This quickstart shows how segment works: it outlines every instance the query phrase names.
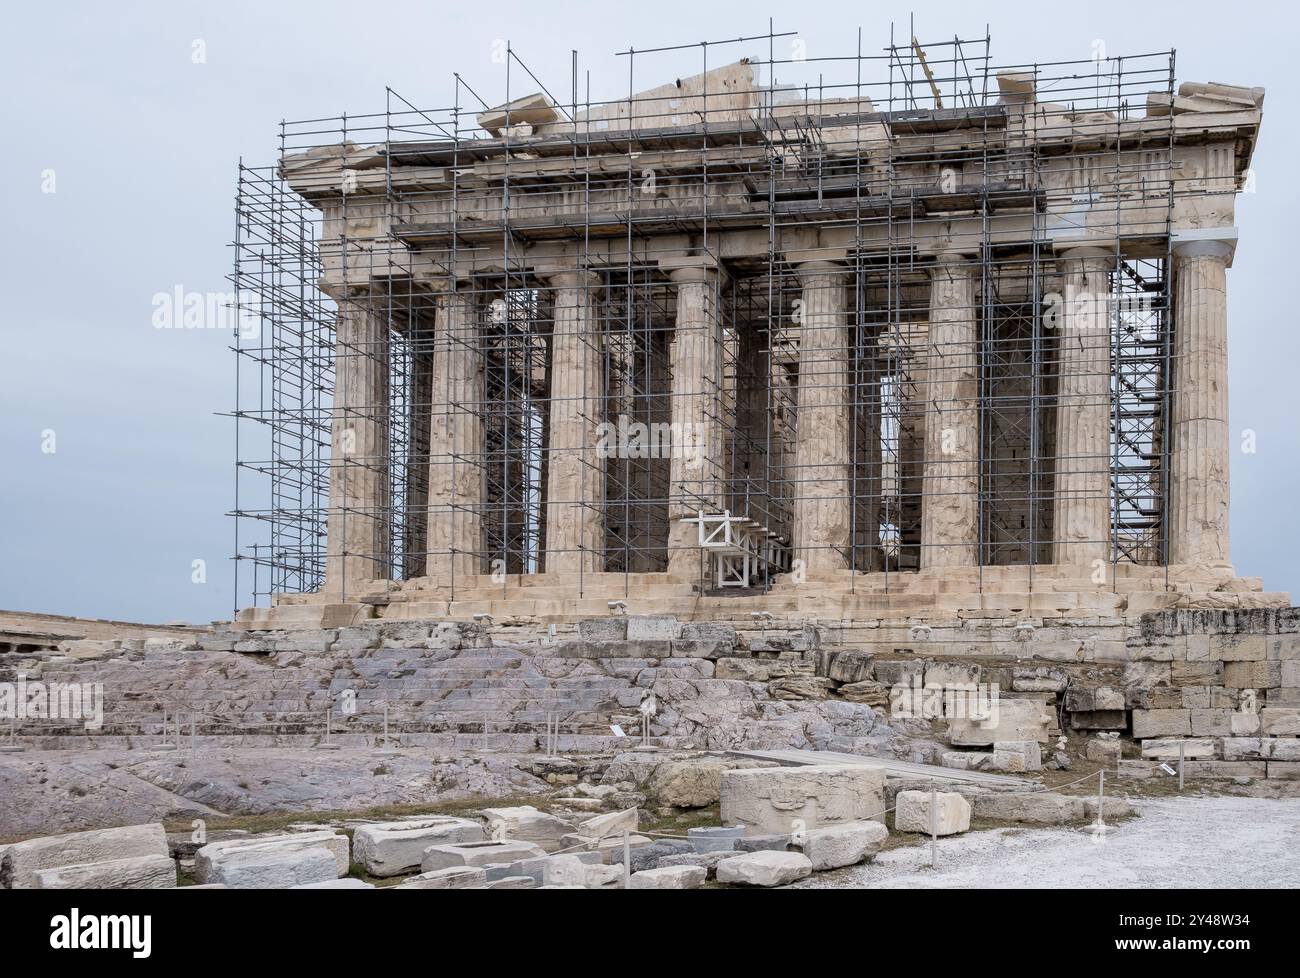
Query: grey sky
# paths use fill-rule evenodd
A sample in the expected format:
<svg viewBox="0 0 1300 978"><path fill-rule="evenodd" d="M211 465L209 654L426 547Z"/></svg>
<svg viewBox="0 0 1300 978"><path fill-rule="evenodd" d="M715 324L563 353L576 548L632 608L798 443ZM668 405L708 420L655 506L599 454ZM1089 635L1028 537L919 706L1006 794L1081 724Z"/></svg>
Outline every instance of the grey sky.
<svg viewBox="0 0 1300 978"><path fill-rule="evenodd" d="M236 162L273 163L278 121L383 110L385 84L420 106L449 106L456 70L490 103L504 96L504 68L492 60L494 42L507 38L553 93L567 95L573 47L598 100L627 94L627 65L614 51L765 33L769 11L750 3L565 4L253 2L22 4L7 11L2 53L4 234L0 240L4 298L0 329L0 608L131 619L201 621L228 616L236 600L231 590L233 423L215 414L233 406L233 358L224 332L153 329L151 299L158 292L226 290ZM1086 59L1096 38L1114 55L1178 49L1178 79L1266 86L1263 136L1255 158L1257 192L1238 199L1241 243L1229 278L1231 418L1235 444L1247 427L1257 433L1257 454L1233 453L1233 559L1239 573L1263 577L1267 588L1300 592L1295 508L1300 440L1296 424L1298 339L1289 293L1296 283L1297 79L1295 14L1281 4L1129 3L929 3L916 13L921 39L992 34L994 64ZM888 42L891 14L906 32L908 8L850 2L774 7L777 30L798 30L810 58L852 53L859 25L866 51ZM699 69L699 53L638 60L638 88ZM710 51L712 66L761 48L740 44ZM207 584L190 581L195 559L207 560ZM205 43L206 63L192 63L193 41ZM56 433L56 452L41 451L46 430ZM43 173L54 170L55 193L43 193ZM512 95L529 90L516 77Z"/></svg>

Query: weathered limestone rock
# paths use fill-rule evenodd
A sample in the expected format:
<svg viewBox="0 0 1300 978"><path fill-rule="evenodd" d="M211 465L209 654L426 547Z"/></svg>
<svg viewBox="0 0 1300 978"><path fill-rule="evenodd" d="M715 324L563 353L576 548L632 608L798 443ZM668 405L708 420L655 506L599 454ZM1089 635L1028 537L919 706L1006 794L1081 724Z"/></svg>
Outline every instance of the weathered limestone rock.
<svg viewBox="0 0 1300 978"><path fill-rule="evenodd" d="M35 889L152 889L175 888L177 884L176 863L169 857L145 856L58 867L37 871L35 882Z"/></svg>
<svg viewBox="0 0 1300 978"><path fill-rule="evenodd" d="M477 822L466 819L438 816L427 819L369 824L358 827L353 833L353 849L355 861L365 867L367 873L376 877L389 877L411 871L421 866L424 851L432 845L483 841L485 835Z"/></svg>
<svg viewBox="0 0 1300 978"><path fill-rule="evenodd" d="M888 837L887 826L875 821L860 821L833 825L809 830L803 835L801 847L804 855L808 858L814 871L824 871L857 864L876 855Z"/></svg>
<svg viewBox="0 0 1300 978"><path fill-rule="evenodd" d="M931 795L929 791L907 790L896 795L895 831L931 834ZM945 836L961 833L970 830L971 805L963 796L955 792L938 792L935 823L936 835Z"/></svg>
<svg viewBox="0 0 1300 978"><path fill-rule="evenodd" d="M731 856L718 861L716 875L718 882L761 887L773 887L786 885L808 876L813 872L812 862L805 856L799 853L766 850L758 852Z"/></svg>
<svg viewBox="0 0 1300 978"><path fill-rule="evenodd" d="M35 888L37 872L60 867L147 857L170 857L166 836L161 823L91 831L33 839L9 845L0 859L0 887L16 889Z"/></svg>
<svg viewBox="0 0 1300 978"><path fill-rule="evenodd" d="M632 874L629 879L629 889L664 889L677 890L698 888L704 885L707 875L705 868L697 865L671 866L644 870Z"/></svg>
<svg viewBox="0 0 1300 978"><path fill-rule="evenodd" d="M735 854L735 850L717 850L719 851L674 854L660 857L657 863L658 868L674 866L695 866L704 868L709 879L715 878L717 864L722 860L730 857Z"/></svg>
<svg viewBox="0 0 1300 978"><path fill-rule="evenodd" d="M487 885L485 870L481 867L469 866L452 866L430 871L411 877L391 889L446 889L475 888Z"/></svg>
<svg viewBox="0 0 1300 978"><path fill-rule="evenodd" d="M852 765L820 765L816 766L733 770L722 774L721 817L724 824L745 826L748 834L789 833L795 826L810 829L837 822L849 822L875 818L883 822L885 777L882 770Z"/></svg>
<svg viewBox="0 0 1300 978"><path fill-rule="evenodd" d="M424 851L421 863L422 873L460 866L481 867L491 863L512 863L524 859L545 856L545 850L533 843L518 841L487 841L455 844L445 844L430 846Z"/></svg>
<svg viewBox="0 0 1300 978"><path fill-rule="evenodd" d="M228 882L224 865L237 857L249 856L253 863L264 854L292 853L311 848L323 847L332 854L335 862L334 877L346 876L351 866L349 837L331 830L312 831L217 841L200 848L195 855L195 876L200 883L213 882ZM289 865L283 861L274 861L274 866ZM245 874L250 871L239 869L238 873ZM298 882L312 882L312 879L303 879Z"/></svg>
<svg viewBox="0 0 1300 978"><path fill-rule="evenodd" d="M666 762L658 766L649 780L647 791L663 805L680 808L703 808L717 803L720 799L722 775L725 770L736 765L715 759L701 758Z"/></svg>
<svg viewBox="0 0 1300 978"><path fill-rule="evenodd" d="M537 884L531 877L523 876L508 876L493 880L489 880L486 884L487 889L530 889L537 888Z"/></svg>
<svg viewBox="0 0 1300 978"><path fill-rule="evenodd" d="M805 676L790 676L770 681L768 689L772 696L784 700L824 700L835 685L834 681L821 677Z"/></svg>
<svg viewBox="0 0 1300 978"><path fill-rule="evenodd" d="M949 739L954 746L990 746L999 741L1015 741L1034 740L1042 743L1048 740L1048 728L1054 719L1037 700L1000 697L989 719L957 717L950 720Z"/></svg>
<svg viewBox="0 0 1300 978"><path fill-rule="evenodd" d="M1042 765L1040 746L1037 741L1000 741L995 743L991 765L992 769L1010 772L1025 772L1041 770Z"/></svg>
<svg viewBox="0 0 1300 978"><path fill-rule="evenodd" d="M573 824L557 816L542 812L532 806L513 807L484 809L482 813L487 829L487 835L492 838L531 842L540 846L547 852L553 852L562 847L562 838L575 830ZM459 841L474 841L468 839Z"/></svg>
<svg viewBox="0 0 1300 978"><path fill-rule="evenodd" d="M840 697L850 702L860 703L876 707L887 707L889 703L889 688L875 681L863 681L843 685L836 691Z"/></svg>

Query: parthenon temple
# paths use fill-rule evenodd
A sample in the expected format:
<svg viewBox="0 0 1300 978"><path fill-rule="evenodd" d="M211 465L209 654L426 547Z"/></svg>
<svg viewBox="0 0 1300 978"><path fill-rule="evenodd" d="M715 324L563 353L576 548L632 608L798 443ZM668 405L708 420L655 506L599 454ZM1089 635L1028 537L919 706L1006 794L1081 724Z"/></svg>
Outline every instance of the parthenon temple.
<svg viewBox="0 0 1300 978"><path fill-rule="evenodd" d="M514 616L561 619L618 608L702 617L790 613L845 621L976 609L1110 616L1179 607L1251 608L1288 605L1230 564L1226 284L1236 245L1235 198L1248 184L1264 98L1263 89L1175 80L1172 54L994 68L985 42L950 41L813 64L768 51L607 99L557 97L523 70L528 92L487 106L458 77L452 109L418 110L390 90L384 113L285 124L277 165L241 168L234 287L254 330L240 335L240 565L243 627L321 627L379 618ZM653 55L623 53L643 72L654 72Z"/></svg>

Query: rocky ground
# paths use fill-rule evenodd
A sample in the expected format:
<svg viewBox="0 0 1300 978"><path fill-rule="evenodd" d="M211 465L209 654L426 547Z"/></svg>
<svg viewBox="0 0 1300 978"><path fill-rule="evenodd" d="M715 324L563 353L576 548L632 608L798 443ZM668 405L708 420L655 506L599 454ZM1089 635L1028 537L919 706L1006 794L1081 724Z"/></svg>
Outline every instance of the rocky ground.
<svg viewBox="0 0 1300 978"><path fill-rule="evenodd" d="M539 794L551 789L537 760L495 755L440 758L423 751L379 755L370 750L323 750L282 748L160 752L145 750L37 751L0 756L0 838L187 818L291 812L342 811L392 805L431 805L471 797L498 798Z"/></svg>
<svg viewBox="0 0 1300 978"><path fill-rule="evenodd" d="M1117 888L1292 888L1300 878L1300 798L1276 799L1235 797L1180 797L1137 801L1138 816L1111 828L1100 842L1089 828L1000 828L939 839L937 869L929 869L929 842L884 851L872 863L817 875L794 884L792 888Z"/></svg>

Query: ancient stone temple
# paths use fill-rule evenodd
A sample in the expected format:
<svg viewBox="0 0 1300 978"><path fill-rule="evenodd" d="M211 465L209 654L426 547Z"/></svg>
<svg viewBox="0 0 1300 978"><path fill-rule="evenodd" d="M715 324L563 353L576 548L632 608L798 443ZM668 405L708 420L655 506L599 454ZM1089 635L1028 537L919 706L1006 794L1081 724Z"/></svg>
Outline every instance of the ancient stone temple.
<svg viewBox="0 0 1300 978"><path fill-rule="evenodd" d="M1252 609L1287 605L1230 564L1226 286L1238 235L1233 202L1247 181L1265 96L1259 88L1174 81L1170 55L1003 70L953 42L816 66L816 87L786 79L782 57L747 58L600 102L533 92L481 110L458 81L454 108L418 111L391 93L384 114L286 125L278 166L241 171L235 287L261 328L241 342L241 501L243 587L257 599L236 620L244 628L351 625L367 619L494 616L548 623L617 609L705 618L790 617L849 623L978 614L1124 617L1170 608Z"/></svg>

